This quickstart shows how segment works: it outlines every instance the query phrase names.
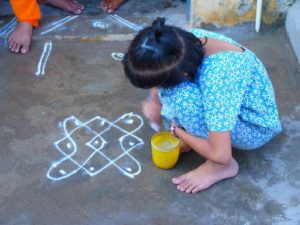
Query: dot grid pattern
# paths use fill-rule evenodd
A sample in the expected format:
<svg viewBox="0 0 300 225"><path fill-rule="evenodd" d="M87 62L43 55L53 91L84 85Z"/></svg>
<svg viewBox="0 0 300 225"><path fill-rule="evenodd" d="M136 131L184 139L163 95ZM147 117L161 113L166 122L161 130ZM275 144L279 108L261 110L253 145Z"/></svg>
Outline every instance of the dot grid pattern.
<svg viewBox="0 0 300 225"><path fill-rule="evenodd" d="M63 121L63 129L65 136L54 143L57 150L61 153L63 157L51 165L47 173L48 178L55 181L64 179L69 177L80 171L82 171L91 176L95 176L111 166L115 167L128 177L133 178L141 172L141 168L140 163L129 153L134 149L144 144L142 139L133 134L143 126L143 121L140 116L132 113L127 113L112 122L109 121L104 118L97 116L86 122L82 122L74 116L70 116ZM103 138L112 131L115 131L115 133L119 134L118 140L120 149L115 156L106 151L105 147L106 147L113 137ZM125 158L131 165L135 164L135 169L118 165L118 162ZM78 144L75 142L82 138L85 143L81 149L78 148ZM96 162L100 165L92 166L89 165L92 160ZM82 130L87 131L82 135ZM130 131L124 127L129 127Z"/></svg>

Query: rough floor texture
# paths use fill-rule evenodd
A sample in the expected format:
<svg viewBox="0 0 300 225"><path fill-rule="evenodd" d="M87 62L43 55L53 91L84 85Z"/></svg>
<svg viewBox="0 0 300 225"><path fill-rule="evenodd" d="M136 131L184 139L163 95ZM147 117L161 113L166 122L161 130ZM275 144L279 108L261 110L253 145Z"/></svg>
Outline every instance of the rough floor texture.
<svg viewBox="0 0 300 225"><path fill-rule="evenodd" d="M240 165L240 172L237 177L217 184L203 192L193 195L178 192L170 179L196 167L204 160L193 153L184 154L175 168L170 170L161 170L155 167L151 161L150 138L153 132L144 118L144 125L134 134L136 143L140 138L145 142L142 146L129 152L132 157L127 156L112 164L96 175L91 177L82 169L68 178L58 181L53 181L47 178L47 171L54 162L58 162L63 156L53 143L65 137L62 121L72 115L85 122L97 116L113 121L126 113L131 112L142 116L140 103L146 95L146 91L133 88L125 78L122 69L121 63L111 57L111 52L125 52L131 37L136 33L135 26L147 26L157 15L165 15L170 23L184 25L185 9L181 2L170 1L173 7L158 5L151 2L149 7L144 3L139 5L133 0L128 2L123 6L136 9L130 15L121 8L117 15L133 23L134 26L122 23L111 16L98 11L87 12L81 16L44 35L40 34L52 28L53 23L70 15L44 6L45 14L39 29L35 30L31 51L26 57L10 53L5 46L4 35L1 40L0 55L0 225L54 225L169 224L186 224L197 225L201 224L230 225L252 224L295 225L300 224L300 168L299 164L300 154L299 148L300 144L300 69L283 26L275 30L263 28L259 34L255 33L253 24L246 24L239 27L218 29L208 28L232 37L257 53L265 64L274 85L284 132L259 150L250 152L234 150L234 155ZM82 140L94 134L82 131L71 137L81 143L76 160L83 162L91 153ZM45 44L52 40L52 49L46 62L44 75L37 76L38 65ZM106 141L116 143L110 147L112 157L118 157L120 130L114 130L106 136ZM138 171L138 165L133 159L137 160L141 167L141 172L132 178L125 175L124 169ZM70 163L56 172L62 175L77 168L74 163ZM9 22L12 16L8 12L0 20L1 28ZM103 158L88 168L97 170L96 166L109 165ZM93 27L93 22L106 23L106 28ZM73 122L65 127L69 130L79 125ZM73 148L68 142L62 148L67 151ZM127 147L135 144L132 140L127 143Z"/></svg>

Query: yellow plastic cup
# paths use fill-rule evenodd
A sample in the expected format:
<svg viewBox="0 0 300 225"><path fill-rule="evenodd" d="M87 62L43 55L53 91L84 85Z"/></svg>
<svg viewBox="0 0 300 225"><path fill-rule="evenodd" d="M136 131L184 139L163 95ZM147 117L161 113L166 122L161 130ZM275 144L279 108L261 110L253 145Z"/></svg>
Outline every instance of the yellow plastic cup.
<svg viewBox="0 0 300 225"><path fill-rule="evenodd" d="M166 131L162 131L157 133L153 135L151 139L152 157L153 162L158 168L165 169L169 169L175 166L178 160L179 156L180 144L180 140L174 137L170 132Z"/></svg>

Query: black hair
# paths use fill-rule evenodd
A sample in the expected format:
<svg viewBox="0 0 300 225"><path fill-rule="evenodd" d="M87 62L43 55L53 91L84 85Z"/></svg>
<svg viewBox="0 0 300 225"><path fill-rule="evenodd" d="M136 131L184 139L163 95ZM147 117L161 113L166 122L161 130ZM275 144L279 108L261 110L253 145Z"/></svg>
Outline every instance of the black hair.
<svg viewBox="0 0 300 225"><path fill-rule="evenodd" d="M191 33L174 26L165 25L165 18L158 18L151 24L153 25L140 31L132 41L123 60L124 69L126 76L134 86L141 88L161 87L166 88L175 86L184 81L193 81L198 68L202 62L204 54L203 46L200 40L196 36Z"/></svg>

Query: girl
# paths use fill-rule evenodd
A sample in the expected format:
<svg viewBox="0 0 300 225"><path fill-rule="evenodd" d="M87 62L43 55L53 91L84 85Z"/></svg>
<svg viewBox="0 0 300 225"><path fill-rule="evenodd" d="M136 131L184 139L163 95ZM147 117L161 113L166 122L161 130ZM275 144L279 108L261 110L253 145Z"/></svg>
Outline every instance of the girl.
<svg viewBox="0 0 300 225"><path fill-rule="evenodd" d="M163 18L158 18L153 22L152 26L141 30L131 43L123 62L126 76L134 86L141 88L149 88L151 97L143 103L143 112L148 119L157 123L161 123L161 116L172 122L171 131L187 146L208 160L197 168L181 176L172 179L178 190L188 193L196 193L209 187L215 183L224 179L234 177L238 172L239 167L236 161L232 156L232 147L248 150L259 148L280 132L281 128L272 85L267 73L263 65L254 53L227 37L199 29L188 32L176 27L165 25ZM186 147L181 151L187 151Z"/></svg>

